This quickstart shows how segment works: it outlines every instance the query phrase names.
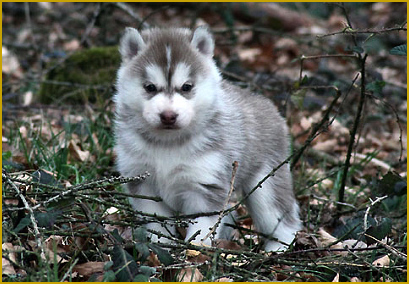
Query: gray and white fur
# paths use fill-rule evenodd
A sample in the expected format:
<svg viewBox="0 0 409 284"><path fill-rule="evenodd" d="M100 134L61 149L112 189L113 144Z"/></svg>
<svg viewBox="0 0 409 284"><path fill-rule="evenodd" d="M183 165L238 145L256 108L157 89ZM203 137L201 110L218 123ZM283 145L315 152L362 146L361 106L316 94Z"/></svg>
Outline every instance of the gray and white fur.
<svg viewBox="0 0 409 284"><path fill-rule="evenodd" d="M120 44L122 63L117 75L117 92L114 98L116 105L115 125L117 164L122 176L131 177L147 171L152 175L143 183L136 186L128 183L127 190L131 193L162 197L163 202L132 198L131 203L135 210L171 217L176 213L187 214L221 211L228 196L233 161L238 161L239 165L235 180L235 190L243 195L248 192L277 165L286 159L289 153L289 137L286 123L270 100L260 95L254 95L223 80L213 60L214 40L206 27L199 27L195 31L179 28L160 29L154 28L139 33L136 29L127 28ZM246 206L257 230L280 241L265 239L265 251L282 250L293 240L296 232L301 226L298 214L299 209L294 196L290 171L287 164L281 168L247 199ZM187 229L186 241L200 230L194 242L200 243L217 221L218 215L198 218ZM176 232L172 225L165 228L156 223L149 223L148 228L167 234ZM221 227L216 238L225 237ZM210 245L211 241L208 237L202 243ZM167 241L162 237L158 241Z"/></svg>

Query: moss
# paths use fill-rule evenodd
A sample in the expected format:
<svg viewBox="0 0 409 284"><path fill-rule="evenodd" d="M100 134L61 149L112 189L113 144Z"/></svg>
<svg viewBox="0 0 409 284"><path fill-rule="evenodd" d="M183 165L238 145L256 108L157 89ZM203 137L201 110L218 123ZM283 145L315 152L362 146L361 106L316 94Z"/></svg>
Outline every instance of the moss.
<svg viewBox="0 0 409 284"><path fill-rule="evenodd" d="M79 51L70 56L62 63L49 72L44 82L40 85L39 100L43 103L66 103L75 104L87 102L95 103L104 102L112 96L112 86L115 81L116 72L120 64L120 57L117 46L112 47L97 47Z"/></svg>

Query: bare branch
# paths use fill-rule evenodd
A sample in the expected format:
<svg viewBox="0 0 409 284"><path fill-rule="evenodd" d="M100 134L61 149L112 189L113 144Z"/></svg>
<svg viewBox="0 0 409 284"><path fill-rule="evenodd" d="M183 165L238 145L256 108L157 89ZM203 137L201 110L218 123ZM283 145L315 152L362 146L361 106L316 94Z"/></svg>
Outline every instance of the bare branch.
<svg viewBox="0 0 409 284"><path fill-rule="evenodd" d="M406 32L407 28L402 27L398 27L381 29L368 29L358 30L347 27L342 30L342 31L330 33L322 35L318 35L316 36L318 39L330 36L342 34L340 35L362 34L381 34L396 31L402 31Z"/></svg>
<svg viewBox="0 0 409 284"><path fill-rule="evenodd" d="M350 135L350 139L346 158L344 166L343 177L342 175L341 183L338 194L338 201L343 203L344 199L344 195L347 176L350 165L350 161L355 141L355 136L357 132L366 97L366 62L367 54L365 54L363 58L360 58L361 70L361 92L357 111L352 129Z"/></svg>
<svg viewBox="0 0 409 284"><path fill-rule="evenodd" d="M224 215L225 209L229 201L233 191L234 187L234 183L237 170L238 166L238 162L234 160L233 164L233 168L231 180L230 185L230 189L227 197L223 206L223 210L220 213L218 219L216 223L209 232L202 240L203 241L207 239L210 235L214 233L216 229L219 225Z"/></svg>
<svg viewBox="0 0 409 284"><path fill-rule="evenodd" d="M38 226L36 218L35 220L34 211L32 207L31 207L24 196L21 192L17 185L11 181L9 176L7 172L3 169L2 170L2 175L3 181L10 185L16 192L18 196L23 203L25 207L25 208L29 213L31 223L32 223L35 234L36 244L37 242L37 247L40 248L41 252L41 256L44 260L45 258L45 252L43 244L42 236L40 232Z"/></svg>

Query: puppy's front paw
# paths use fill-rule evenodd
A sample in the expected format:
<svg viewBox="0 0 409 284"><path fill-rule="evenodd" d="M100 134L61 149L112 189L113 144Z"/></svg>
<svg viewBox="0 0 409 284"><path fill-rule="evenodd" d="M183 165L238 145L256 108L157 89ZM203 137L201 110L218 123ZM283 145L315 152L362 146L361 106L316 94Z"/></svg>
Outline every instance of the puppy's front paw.
<svg viewBox="0 0 409 284"><path fill-rule="evenodd" d="M265 251L268 252L277 252L281 253L287 250L289 246L282 243L276 241L268 240L265 245Z"/></svg>

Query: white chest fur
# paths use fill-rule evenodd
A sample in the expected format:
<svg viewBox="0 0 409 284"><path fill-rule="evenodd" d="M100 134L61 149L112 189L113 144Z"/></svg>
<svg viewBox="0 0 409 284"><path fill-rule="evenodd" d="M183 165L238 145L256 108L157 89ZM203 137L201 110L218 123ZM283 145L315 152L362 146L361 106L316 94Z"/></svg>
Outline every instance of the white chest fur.
<svg viewBox="0 0 409 284"><path fill-rule="evenodd" d="M205 139L204 137L196 137L182 145L166 146L158 145L144 141L139 135L131 135L127 135L123 136L122 142L126 139L128 143L122 143L117 147L119 166L121 172L127 172L127 176L134 176L146 171L152 174L147 182L152 185L150 194L153 194L162 197L166 203L174 203L175 197L184 193L202 189L196 185L203 184L220 184L220 178L216 175L223 167L225 160L220 151L197 151L201 146Z"/></svg>

